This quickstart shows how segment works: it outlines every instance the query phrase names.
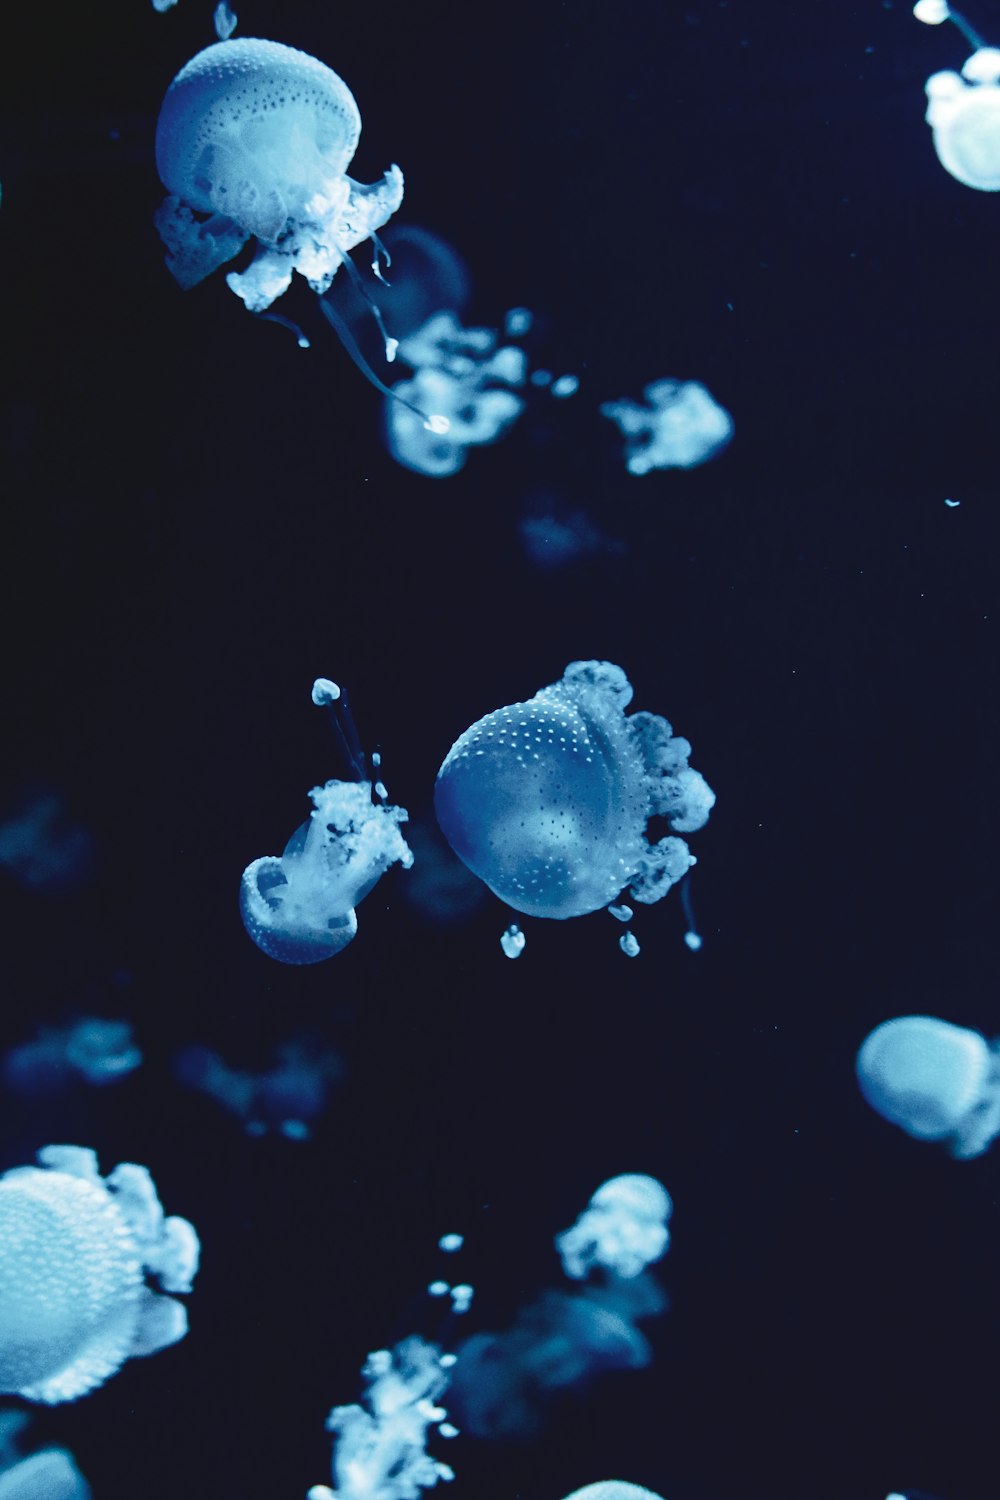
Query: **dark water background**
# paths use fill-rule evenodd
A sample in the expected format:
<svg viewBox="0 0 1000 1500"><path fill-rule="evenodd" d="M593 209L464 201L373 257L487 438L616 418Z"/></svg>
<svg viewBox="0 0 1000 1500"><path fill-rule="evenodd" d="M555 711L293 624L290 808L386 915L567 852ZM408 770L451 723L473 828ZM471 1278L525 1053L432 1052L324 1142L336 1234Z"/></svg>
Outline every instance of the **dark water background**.
<svg viewBox="0 0 1000 1500"><path fill-rule="evenodd" d="M407 173L401 221L432 228L460 251L475 282L471 319L495 326L516 303L536 311L531 359L582 378L573 402L538 397L509 437L442 482L404 472L381 447L380 402L323 327L301 284L280 305L315 336L311 351L245 312L218 275L183 295L162 266L152 136L165 85L212 33L209 0L157 15L141 0L86 5L20 6L3 44L0 242L4 366L0 426L4 810L31 785L53 786L97 841L94 877L65 894L0 891L0 1047L72 1010L130 1017L148 1061L116 1091L74 1094L46 1115L0 1100L0 1167L60 1138L150 1165L167 1208L196 1222L205 1254L184 1344L126 1370L87 1400L41 1414L35 1434L70 1445L99 1500L186 1495L295 1499L329 1475L325 1411L357 1396L365 1351L437 1324L419 1291L441 1268L437 1236L463 1230L476 1327L499 1327L560 1272L550 1241L613 1172L651 1171L675 1196L674 1244L660 1272L673 1308L650 1328L655 1361L559 1403L536 1440L452 1443L453 1500L555 1500L600 1477L633 1479L670 1500L877 1500L910 1484L950 1500L995 1495L1000 1159L957 1164L880 1123L855 1094L852 1056L869 1028L892 1014L927 1011L993 1034L997 1026L997 361L999 200L961 187L938 165L923 117L925 76L966 57L957 31L918 26L905 3L666 3L361 6L243 0L238 31L304 47L343 74L365 119L353 175L370 182L394 159ZM358 940L332 963L297 972L268 962L246 939L235 908L240 869L281 842L306 813L305 790L338 770L307 690L320 673L348 683L365 743L379 745L392 798L422 815L447 747L474 718L552 682L571 658L621 662L643 707L669 715L719 796L692 885L706 948L689 955L676 896L642 914L639 960L623 960L607 917L530 925L523 959L502 958L498 904L447 930L419 919L392 873L362 907ZM169 1058L193 1040L252 1066L301 1026L341 1048L349 1075L311 1144L248 1140L236 1122L170 1081ZM698 471L630 477L598 405L666 374L703 380L737 421L730 451ZM585 512L627 550L545 573L524 558L516 523L539 492ZM1000 9L980 0L973 21L1000 39Z"/></svg>

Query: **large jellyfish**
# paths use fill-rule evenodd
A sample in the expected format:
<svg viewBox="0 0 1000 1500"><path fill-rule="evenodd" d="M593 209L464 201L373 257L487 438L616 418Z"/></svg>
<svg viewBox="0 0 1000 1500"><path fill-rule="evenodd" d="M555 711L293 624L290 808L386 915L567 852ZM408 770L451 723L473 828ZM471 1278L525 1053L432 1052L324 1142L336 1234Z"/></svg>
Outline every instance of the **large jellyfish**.
<svg viewBox="0 0 1000 1500"><path fill-rule="evenodd" d="M289 839L282 855L256 858L242 874L239 908L248 934L262 951L281 962L298 966L320 962L342 951L358 931L355 907L371 891L386 870L396 862L408 869L414 858L399 829L408 818L406 809L388 805L381 782L373 785L366 775L360 748L348 746L358 779L353 781L332 780L310 791L315 810ZM317 679L312 688L313 703L331 709L336 727L341 727L334 706L341 697L341 688L327 679ZM346 707L341 711L353 737L353 724L348 722Z"/></svg>
<svg viewBox="0 0 1000 1500"><path fill-rule="evenodd" d="M864 1098L878 1113L916 1139L943 1142L955 1158L968 1159L983 1154L1000 1132L1000 1058L997 1044L989 1044L981 1034L927 1015L897 1017L879 1025L866 1039L858 1052L856 1067L858 1083Z"/></svg>
<svg viewBox="0 0 1000 1500"><path fill-rule="evenodd" d="M251 311L262 312L287 289L297 270L317 293L325 293L349 251L376 233L399 207L403 197L403 175L395 165L374 186L357 183L346 174L360 139L361 116L349 88L335 72L308 54L273 41L245 38L213 43L188 62L169 86L160 111L156 134L156 162L168 194L155 222L168 251L167 265L182 287L190 287L232 258L255 236L258 252L246 271L229 273L227 283Z"/></svg>
<svg viewBox="0 0 1000 1500"><path fill-rule="evenodd" d="M605 908L628 886L632 898L647 905L659 901L696 861L679 835L702 828L716 799L701 774L689 767L690 743L674 734L668 720L648 712L624 715L634 692L622 669L606 661L571 662L560 681L539 691L532 699L499 709L474 723L453 745L438 772L434 804L440 826L456 853L501 899L520 913L563 920ZM674 833L653 843L647 837L647 821L662 816ZM631 934L625 934L624 951L639 951ZM619 906L613 915L632 914Z"/></svg>
<svg viewBox="0 0 1000 1500"><path fill-rule="evenodd" d="M661 379L644 387L646 406L626 398L600 405L601 414L615 422L625 439L626 466L631 474L642 475L656 469L694 467L715 456L732 439L734 424L730 414L716 402L705 386L697 382Z"/></svg>
<svg viewBox="0 0 1000 1500"><path fill-rule="evenodd" d="M188 1293L198 1266L199 1242L191 1223L176 1216L165 1218L148 1169L126 1162L102 1179L94 1151L74 1146L48 1146L38 1153L39 1166L13 1169L0 1177L0 1392L47 1404L74 1400L102 1384L131 1357L151 1354L183 1338L187 1330L186 1308L168 1293Z"/></svg>
<svg viewBox="0 0 1000 1500"><path fill-rule="evenodd" d="M942 0L918 0L913 12L918 19L934 26L950 19L973 49L959 74L949 70L933 74L926 83L927 104L926 119L932 130L935 149L944 168L962 184L984 191L1000 191L1000 49L988 46L962 15Z"/></svg>

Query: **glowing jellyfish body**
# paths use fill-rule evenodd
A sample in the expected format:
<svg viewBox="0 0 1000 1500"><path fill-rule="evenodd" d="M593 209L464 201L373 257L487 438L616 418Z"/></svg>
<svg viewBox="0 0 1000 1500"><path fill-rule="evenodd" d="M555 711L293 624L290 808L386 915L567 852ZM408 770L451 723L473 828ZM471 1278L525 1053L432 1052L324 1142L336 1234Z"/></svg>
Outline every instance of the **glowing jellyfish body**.
<svg viewBox="0 0 1000 1500"><path fill-rule="evenodd" d="M623 1278L633 1278L666 1253L670 1238L667 1222L672 1212L672 1201L668 1192L657 1179L641 1174L624 1174L602 1184L593 1195L587 1208L572 1228L557 1236L556 1243L566 1275L574 1279L584 1279L594 1268L604 1268Z"/></svg>
<svg viewBox="0 0 1000 1500"><path fill-rule="evenodd" d="M165 1218L150 1175L144 1167L124 1163L102 1180L94 1152L80 1147L51 1146L38 1153L39 1167L16 1168L0 1177L0 1392L50 1404L77 1399L109 1378L130 1357L151 1354L183 1338L187 1330L186 1309L170 1293L188 1293L198 1265L199 1241L191 1224L178 1217Z"/></svg>
<svg viewBox="0 0 1000 1500"><path fill-rule="evenodd" d="M959 72L943 71L931 75L926 84L927 103L926 120L932 129L935 150L943 166L958 182L981 191L1000 191L1000 49L987 46L959 12L954 11L944 0L918 0L913 12L918 19L933 26L951 20L974 50Z"/></svg>
<svg viewBox="0 0 1000 1500"><path fill-rule="evenodd" d="M904 1016L882 1023L866 1038L857 1055L856 1070L860 1091L874 1110L916 1139L943 1142L954 1157L968 1159L982 1154L1000 1132L1000 1057L979 1033L927 1016Z"/></svg>
<svg viewBox="0 0 1000 1500"><path fill-rule="evenodd" d="M241 879L240 909L246 931L261 950L276 960L296 966L327 960L344 949L357 933L356 906L374 887L385 871L396 862L408 869L414 858L399 829L408 818L407 809L387 805L381 785L364 778L353 781L332 780L310 792L315 810L290 838L281 857L265 856L251 862ZM331 709L340 697L340 689L327 679L318 679L313 688L313 702Z"/></svg>
<svg viewBox="0 0 1000 1500"><path fill-rule="evenodd" d="M661 1500L656 1494L641 1486L618 1480L597 1481L570 1494L565 1500Z"/></svg>
<svg viewBox="0 0 1000 1500"><path fill-rule="evenodd" d="M662 379L644 387L645 405L626 399L601 404L601 414L615 422L626 440L625 453L628 472L641 475L656 469L694 467L715 456L732 438L735 426L731 417L713 398L705 386L697 382Z"/></svg>
<svg viewBox="0 0 1000 1500"><path fill-rule="evenodd" d="M435 808L441 829L462 861L509 906L528 915L564 920L606 907L628 886L634 900L648 904L658 901L695 861L679 833L699 830L705 823L716 798L702 776L688 765L691 744L675 735L666 719L650 713L624 714L633 692L622 668L603 661L572 662L561 680L526 701L497 710L476 722L453 745L440 769L435 788ZM661 815L675 833L652 844L646 836L647 821Z"/></svg>
<svg viewBox="0 0 1000 1500"><path fill-rule="evenodd" d="M156 166L169 195L155 220L168 252L167 265L182 287L191 287L235 255L252 236L257 239L257 253L247 270L227 276L227 283L251 311L261 312L286 290L297 270L317 293L324 293L349 252L384 225L402 202L404 180L394 165L379 183L363 186L346 175L360 137L361 117L351 92L334 71L302 51L270 41L242 38L215 43L196 55L176 76L164 97L156 132Z"/></svg>

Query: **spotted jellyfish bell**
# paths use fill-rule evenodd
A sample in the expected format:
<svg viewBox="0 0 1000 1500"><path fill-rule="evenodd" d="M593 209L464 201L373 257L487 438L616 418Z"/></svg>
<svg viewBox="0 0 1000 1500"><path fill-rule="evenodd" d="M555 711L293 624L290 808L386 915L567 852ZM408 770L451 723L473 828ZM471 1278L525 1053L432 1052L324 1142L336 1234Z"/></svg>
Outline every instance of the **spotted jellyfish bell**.
<svg viewBox="0 0 1000 1500"><path fill-rule="evenodd" d="M474 723L453 745L438 772L434 805L442 831L459 857L505 903L526 915L564 920L609 906L626 886L634 899L647 905L660 900L696 861L678 834L696 831L706 823L716 797L701 775L689 766L690 743L674 735L668 720L651 713L624 714L633 690L621 667L602 661L571 662L560 682L542 689L532 699L499 709ZM652 844L647 836L648 819L663 816L673 833Z"/></svg>
<svg viewBox="0 0 1000 1500"><path fill-rule="evenodd" d="M1000 1062L995 1049L978 1033L927 1015L897 1017L881 1024L864 1040L856 1059L856 1075L861 1094L877 1113L916 1139L943 1142L956 1158L967 1159L983 1154L1000 1132Z"/></svg>
<svg viewBox="0 0 1000 1500"><path fill-rule="evenodd" d="M281 857L265 856L250 862L241 879L240 910L246 931L259 948L270 957L287 964L304 965L324 961L344 949L357 933L356 907L394 862L408 869L414 858L399 829L409 819L406 809L388 805L382 782L371 783L346 704L337 712L342 690L329 679L317 679L312 690L313 703L330 710L333 726L343 740L358 779L350 781L331 780L309 792L315 810L290 838Z"/></svg>
<svg viewBox="0 0 1000 1500"><path fill-rule="evenodd" d="M170 1293L188 1293L198 1266L199 1237L185 1218L165 1217L147 1168L126 1162L102 1179L93 1150L70 1146L48 1146L38 1153L39 1166L13 1169L0 1177L0 1392L50 1404L74 1400L103 1383L130 1357L152 1354L183 1338L187 1330L186 1309ZM162 1292L146 1283L155 1280Z"/></svg>
<svg viewBox="0 0 1000 1500"><path fill-rule="evenodd" d="M987 46L962 15L940 0L919 0L913 11L918 20L934 25L951 20L974 50L959 72L943 71L933 74L925 84L928 103L925 118L932 128L935 150L944 168L961 183L981 191L1000 191L1000 49Z"/></svg>

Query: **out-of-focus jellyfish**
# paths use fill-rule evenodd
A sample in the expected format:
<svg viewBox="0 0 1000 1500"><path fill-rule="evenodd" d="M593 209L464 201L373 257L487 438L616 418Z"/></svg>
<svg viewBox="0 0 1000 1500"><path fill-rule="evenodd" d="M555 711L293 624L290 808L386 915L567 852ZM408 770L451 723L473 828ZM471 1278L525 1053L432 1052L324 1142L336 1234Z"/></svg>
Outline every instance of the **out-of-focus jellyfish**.
<svg viewBox="0 0 1000 1500"><path fill-rule="evenodd" d="M546 572L555 572L599 555L622 556L626 550L624 543L605 534L584 510L570 508L554 496L541 494L531 499L517 527L522 551L530 563Z"/></svg>
<svg viewBox="0 0 1000 1500"><path fill-rule="evenodd" d="M422 1490L454 1477L453 1469L426 1453L427 1441L435 1430L445 1436L455 1435L446 1422L447 1410L437 1403L448 1384L448 1366L453 1361L433 1344L415 1336L400 1343L392 1350L378 1350L369 1355L363 1370L366 1387L363 1404L334 1407L327 1420L326 1429L335 1434L332 1464L334 1487L315 1485L309 1489L306 1500L417 1500Z"/></svg>
<svg viewBox="0 0 1000 1500"><path fill-rule="evenodd" d="M47 1404L74 1400L105 1382L130 1357L149 1355L183 1338L187 1330L186 1308L169 1293L188 1293L198 1266L199 1242L193 1226L182 1217L165 1217L147 1168L126 1162L102 1179L94 1151L74 1146L48 1146L38 1153L39 1166L12 1169L0 1177L0 1392Z"/></svg>
<svg viewBox="0 0 1000 1500"><path fill-rule="evenodd" d="M661 899L695 862L680 834L695 831L706 823L716 797L700 774L689 766L690 742L674 735L668 720L647 712L624 715L634 691L621 668L605 661L571 662L560 681L539 691L532 699L500 709L477 721L456 740L439 770L435 790L435 809L442 831L461 860L510 907L528 915L566 920L609 906L626 887L634 900L648 905ZM647 822L661 816L674 832L652 844L647 837Z"/></svg>
<svg viewBox="0 0 1000 1500"><path fill-rule="evenodd" d="M926 119L932 129L935 150L944 168L960 182L977 190L1000 191L1000 49L989 47L962 16L942 0L918 0L913 12L918 19L933 26L951 20L974 50L959 73L944 71L933 74L926 83L927 104Z"/></svg>
<svg viewBox="0 0 1000 1500"><path fill-rule="evenodd" d="M407 839L414 856L413 871L404 884L403 898L408 906L427 922L442 926L457 924L468 919L482 906L487 898L483 885L454 854L440 833L435 822L429 817L408 823Z"/></svg>
<svg viewBox="0 0 1000 1500"><path fill-rule="evenodd" d="M644 1487L620 1480L598 1481L583 1487L569 1495L565 1500L660 1500L659 1496Z"/></svg>
<svg viewBox="0 0 1000 1500"><path fill-rule="evenodd" d="M0 1063L0 1072L5 1086L20 1095L31 1097L59 1093L76 1079L100 1088L126 1077L143 1062L130 1022L87 1017L62 1026L42 1026L34 1039L10 1050Z"/></svg>
<svg viewBox="0 0 1000 1500"><path fill-rule="evenodd" d="M697 382L662 379L644 387L645 405L626 398L601 404L600 413L615 422L626 440L625 453L628 471L638 476L656 469L695 467L712 458L728 444L734 432L734 424L730 414L716 402L704 385Z"/></svg>
<svg viewBox="0 0 1000 1500"><path fill-rule="evenodd" d="M239 905L247 933L264 953L286 964L303 965L322 961L340 952L355 936L357 929L356 907L394 862L408 869L414 858L399 829L408 818L406 809L388 805L382 784L370 782L346 706L337 709L342 690L328 679L317 679L311 692L314 704L330 709L337 732L349 734L349 747L357 781L332 780L310 791L315 811L291 836L281 856L256 858L243 872Z"/></svg>
<svg viewBox="0 0 1000 1500"><path fill-rule="evenodd" d="M241 1121L250 1136L262 1136L273 1131L293 1140L308 1140L313 1123L324 1113L333 1089L343 1080L345 1068L339 1054L317 1038L292 1038L278 1048L276 1061L268 1068L257 1072L233 1068L217 1053L203 1046L188 1046L174 1061L174 1074L184 1085L213 1098Z"/></svg>
<svg viewBox="0 0 1000 1500"><path fill-rule="evenodd" d="M155 220L168 251L167 265L182 287L191 287L234 256L254 236L258 252L245 272L228 274L227 283L251 311L262 312L287 289L296 270L322 295L351 250L376 233L399 207L403 197L403 174L393 165L378 184L365 186L346 175L360 138L361 116L349 88L330 68L302 51L267 40L243 38L215 43L197 54L174 78L163 101L156 130L156 165L168 195Z"/></svg>
<svg viewBox="0 0 1000 1500"><path fill-rule="evenodd" d="M464 328L452 311L436 313L412 335L400 340L398 356L415 371L411 379L395 386L392 392L405 400L386 403L385 414L388 450L401 465L436 479L454 474L463 469L470 447L492 444L506 432L524 409L524 399L518 392L527 375L527 356L516 345L499 345L497 332L484 328ZM448 421L445 432L430 430L420 414L426 410L439 414Z"/></svg>
<svg viewBox="0 0 1000 1500"><path fill-rule="evenodd" d="M227 0L219 0L213 15L213 22L217 37L221 41L227 41L232 35L238 23L238 17L232 9Z"/></svg>
<svg viewBox="0 0 1000 1500"><path fill-rule="evenodd" d="M557 1236L556 1243L566 1276L582 1280L595 1268L602 1267L625 1279L634 1277L666 1253L670 1238L667 1222L672 1212L672 1199L658 1179L642 1174L623 1174L602 1184L593 1195L587 1208L572 1227Z"/></svg>
<svg viewBox="0 0 1000 1500"><path fill-rule="evenodd" d="M916 1139L942 1142L954 1157L965 1160L983 1154L1000 1132L1000 1061L997 1044L990 1044L978 1033L927 1015L899 1017L882 1023L866 1038L857 1055L856 1068L858 1083L864 1098L878 1113Z"/></svg>
<svg viewBox="0 0 1000 1500"><path fill-rule="evenodd" d="M69 818L61 798L52 792L38 792L27 798L20 807L0 824L0 868L5 868L22 885L35 891L56 891L73 886L88 875L93 858L93 840L88 832Z"/></svg>
<svg viewBox="0 0 1000 1500"><path fill-rule="evenodd" d="M22 1411L0 1409L0 1500L91 1500L92 1491L78 1469L72 1456L67 1450L57 1447L46 1447L28 1456L23 1455L20 1441L23 1430L30 1424L30 1417Z"/></svg>
<svg viewBox="0 0 1000 1500"><path fill-rule="evenodd" d="M455 249L437 234L418 226L393 222L380 238L386 261L385 279L374 279L368 290L368 297L376 306L400 343L410 339L439 313L447 312L461 318L471 298L471 282L467 267ZM367 305L348 297L348 287L337 283L330 295L358 343L365 349L369 349L373 325Z"/></svg>

